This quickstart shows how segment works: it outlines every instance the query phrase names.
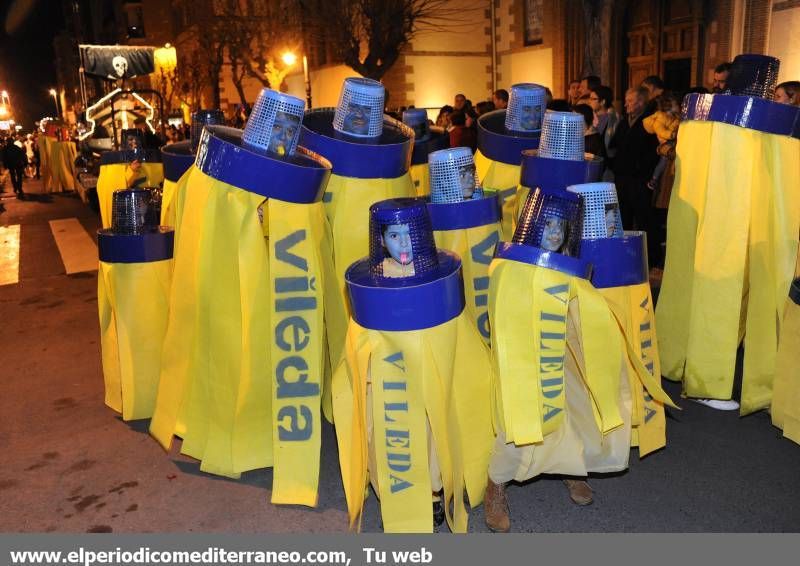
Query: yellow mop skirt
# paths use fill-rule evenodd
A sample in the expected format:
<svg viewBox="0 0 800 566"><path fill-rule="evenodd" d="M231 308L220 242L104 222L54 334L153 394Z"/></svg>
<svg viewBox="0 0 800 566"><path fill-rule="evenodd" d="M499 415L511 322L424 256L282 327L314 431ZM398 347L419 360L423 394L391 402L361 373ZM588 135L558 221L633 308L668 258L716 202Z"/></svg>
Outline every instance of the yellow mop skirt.
<svg viewBox="0 0 800 566"><path fill-rule="evenodd" d="M160 158L160 154L156 151L148 150L145 154L145 161L141 161L141 167L137 173L130 166L131 153L123 151L118 151L104 153L101 159L100 171L97 184L97 192L100 208L102 227L108 229L111 225L111 215L113 192L120 189L139 187L160 187L164 179L163 168Z"/></svg>
<svg viewBox="0 0 800 566"><path fill-rule="evenodd" d="M464 310L458 257L440 250L440 263L452 266L447 275L426 284L403 288L372 287L359 281L365 278L367 260L357 263L348 271L353 311L346 342L346 355L333 377L334 410L342 476L352 526L358 526L369 481L380 498L383 523L385 532L433 532L432 493L442 489L446 518L452 532L467 532L467 519L464 494L465 488L472 506L481 502L486 483L486 472L493 439L490 398L490 363L488 353ZM391 310L386 306L397 301L418 305L417 309Z"/></svg>
<svg viewBox="0 0 800 566"><path fill-rule="evenodd" d="M161 224L167 226L171 226L175 229L176 239L179 231L180 218L184 205L186 184L179 181L193 164L196 156L191 152L190 141L168 145L161 148L161 156L163 164L164 178L162 195Z"/></svg>
<svg viewBox="0 0 800 566"><path fill-rule="evenodd" d="M581 257L593 264L591 283L605 299L634 355L641 361L649 374L658 382L661 376L653 302L649 284L647 254L646 234L642 232L627 232L621 237L581 241ZM663 403L653 398L638 379L630 361L626 357L624 370L628 377L628 386L632 394L631 419L631 446L638 446L640 458L666 445L666 421Z"/></svg>
<svg viewBox="0 0 800 566"><path fill-rule="evenodd" d="M335 288L331 286L331 293L327 298L330 311L326 313L326 330L329 347L331 367L336 367L343 354L348 322L348 310L344 274L349 266L369 253L369 207L376 202L388 199L415 196L415 189L409 171L413 140L413 130L385 115L382 136L374 143L355 143L352 138L343 138L332 129L334 108L322 108L306 111L299 144L331 161L333 170L324 195L325 212L332 231L335 280L338 287L338 297L333 294Z"/></svg>
<svg viewBox="0 0 800 566"><path fill-rule="evenodd" d="M795 270L800 224L800 109L755 98L733 96L691 95L688 99L677 150L676 177L670 203L665 271L657 311L659 350L665 377L682 381L685 394L689 397L731 399L735 369L736 351L744 335L744 368L742 388L741 415L769 407L784 303Z"/></svg>
<svg viewBox="0 0 800 566"><path fill-rule="evenodd" d="M538 148L539 142L539 135L528 137L510 134L505 128L506 109L486 113L479 117L477 125L478 148L474 157L477 175L484 190L496 191L500 196L502 211L502 240L512 240L520 208L524 201L517 194L520 181L520 167L523 151Z"/></svg>
<svg viewBox="0 0 800 566"><path fill-rule="evenodd" d="M151 418L154 409L160 371L162 347L167 325L169 291L172 273L173 233L171 229L161 227L155 231L137 235L116 234L106 229L98 231L98 244L100 260L98 275L98 303L106 405L121 414L124 420Z"/></svg>
<svg viewBox="0 0 800 566"><path fill-rule="evenodd" d="M233 478L255 468L274 466L272 502L316 506L320 443L320 401L323 367L323 289L332 272L328 233L321 198L330 167L323 159L303 153L282 161L253 153L241 147L241 131L221 126L206 127L199 153L203 156L186 174L191 191L187 191L177 248L157 403L149 431L167 449L174 435L183 437L181 452L200 460L200 470Z"/></svg>
<svg viewBox="0 0 800 566"><path fill-rule="evenodd" d="M620 323L604 299L585 278L588 274L588 263L579 259L543 252L536 248L502 242L490 267L489 315L492 328L492 353L498 436L489 474L493 481L526 480L542 472L584 476L589 471L617 471L627 466L633 420L632 380L637 380L655 401L674 406L655 378L648 372L634 348L622 332Z"/></svg>
<svg viewBox="0 0 800 566"><path fill-rule="evenodd" d="M784 436L800 444L800 370L798 370L798 351L800 351L800 279L795 279L790 289L789 298L786 303L778 349L771 414L773 424L783 430Z"/></svg>
<svg viewBox="0 0 800 566"><path fill-rule="evenodd" d="M499 194L488 190L484 198L456 203L429 203L428 210L431 218L437 248L452 251L462 259L462 265L466 311L487 346L491 343L488 311L489 267L493 257L495 248L500 239L500 223L502 215Z"/></svg>
<svg viewBox="0 0 800 566"><path fill-rule="evenodd" d="M57 139L44 134L39 137L40 161L40 175L43 187L49 187L51 176L51 161L50 154L52 144L56 143Z"/></svg>
<svg viewBox="0 0 800 566"><path fill-rule="evenodd" d="M75 144L69 140L64 142L53 140L48 140L48 176L44 186L46 192L54 193L55 192L74 191L77 187L77 173L75 165L75 161L77 154Z"/></svg>

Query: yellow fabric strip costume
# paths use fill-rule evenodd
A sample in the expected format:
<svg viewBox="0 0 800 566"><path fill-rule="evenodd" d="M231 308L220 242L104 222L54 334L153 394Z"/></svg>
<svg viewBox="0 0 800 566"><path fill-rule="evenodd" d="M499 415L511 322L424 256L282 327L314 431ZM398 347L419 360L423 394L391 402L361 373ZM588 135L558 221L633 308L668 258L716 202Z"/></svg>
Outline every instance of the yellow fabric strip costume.
<svg viewBox="0 0 800 566"><path fill-rule="evenodd" d="M195 155L191 152L190 141L168 145L160 148L164 174L161 211L161 225L174 227L177 236L184 203L186 184L180 182L183 176L194 163Z"/></svg>
<svg viewBox="0 0 800 566"><path fill-rule="evenodd" d="M505 129L506 110L498 110L481 115L477 122L478 142L478 149L475 154L475 164L478 177L484 190L496 191L500 196L502 209L502 238L507 241L511 240L516 226L516 221L519 214L519 203L525 200L520 200L517 194L520 178L520 166L522 159L522 151L537 148L539 143L539 135L529 136L515 135Z"/></svg>
<svg viewBox="0 0 800 566"><path fill-rule="evenodd" d="M50 193L57 192L72 191L77 189L77 172L75 166L75 161L77 154L74 142L68 141L64 141L48 140L48 173L46 181L44 184L45 191Z"/></svg>
<svg viewBox="0 0 800 566"><path fill-rule="evenodd" d="M332 127L334 110L329 107L306 111L299 144L331 161L333 170L324 195L325 212L332 231L335 272L334 282L328 290L325 322L331 368L337 366L343 354L348 322L348 310L344 278L345 271L352 263L368 254L368 210L371 204L385 199L415 196L416 191L409 171L414 131L387 116L384 117L383 134L375 143L355 143L340 136ZM332 417L327 385L326 388L325 412L328 419Z"/></svg>
<svg viewBox="0 0 800 566"><path fill-rule="evenodd" d="M100 262L98 274L98 303L106 405L122 414L123 420L150 418L153 412L158 385L162 347L168 316L168 301L172 272L173 234L169 229L162 228L141 234L115 234L108 230L101 230L98 235Z"/></svg>
<svg viewBox="0 0 800 566"><path fill-rule="evenodd" d="M489 355L464 308L459 258L450 252L438 251L436 274L411 284L392 284L390 279L376 276L371 273L368 258L356 263L347 272L353 315L349 325L345 357L333 376L333 404L341 468L351 525L357 527L362 513L367 483L371 482L379 498L385 532L432 532L433 526L431 511L432 492L443 490L443 505L448 524L452 532L467 532L467 516L464 489L473 507L482 500L490 451L493 441L490 398Z"/></svg>
<svg viewBox="0 0 800 566"><path fill-rule="evenodd" d="M500 225L501 213L499 195L490 191L484 198L456 203L428 204L431 216L437 248L452 251L461 258L464 278L464 289L467 313L488 347L490 343L490 333L488 313L489 268L496 246L500 239Z"/></svg>
<svg viewBox="0 0 800 566"><path fill-rule="evenodd" d="M621 331L621 322L602 296L577 271L565 272L527 262L545 261L552 266L552 253L547 260L533 247L502 243L490 268L489 312L492 329L492 353L499 432L490 473L491 480L499 484L513 478L523 480L543 472L585 476L587 471L610 471L626 468L634 418L631 382L637 382L656 401L674 406L655 378L647 371L634 347ZM563 257L560 262L578 269L578 260ZM616 429L624 431L613 436Z"/></svg>
<svg viewBox="0 0 800 566"><path fill-rule="evenodd" d="M783 430L784 436L800 444L800 373L797 367L797 353L800 346L800 279L795 279L790 289L789 298L786 303L783 319L777 357L774 385L774 392L771 408L772 423Z"/></svg>
<svg viewBox="0 0 800 566"><path fill-rule="evenodd" d="M666 265L657 312L660 357L666 378L683 381L684 394L691 397L731 399L736 353L744 333L745 355L741 415L767 407L770 403L783 304L791 282L797 256L800 215L800 132L795 131L800 109L755 98L737 96L693 95L688 99L677 150L676 179L670 202Z"/></svg>
<svg viewBox="0 0 800 566"><path fill-rule="evenodd" d="M323 369L323 290L332 270L325 217L320 200L329 172L329 163L306 152L283 160L253 153L241 147L241 131L219 126L205 128L197 163L184 176L187 185L170 300L170 317L165 341L160 386L150 433L167 449L174 434L183 437L182 452L200 460L203 471L234 478L246 470L274 466L272 502L316 506L320 441L320 399Z"/></svg>
<svg viewBox="0 0 800 566"><path fill-rule="evenodd" d="M641 232L626 232L623 236L582 241L580 256L593 264L592 284L605 299L619 325L625 339L632 349L632 354L641 361L650 376L658 382L661 372L656 339L656 328L652 297L649 284L646 251L646 235ZM636 377L636 372L630 360L626 357L624 370L628 377L628 386L632 394L632 423L631 446L638 446L640 458L666 445L666 421L663 403L655 399Z"/></svg>
<svg viewBox="0 0 800 566"><path fill-rule="evenodd" d="M109 228L111 224L111 209L113 192L120 189L136 187L160 187L164 179L163 168L158 152L148 150L144 154L146 161L142 161L138 170L131 168L132 153L123 151L108 152L103 154L97 184L97 193L100 206L101 219L103 228Z"/></svg>

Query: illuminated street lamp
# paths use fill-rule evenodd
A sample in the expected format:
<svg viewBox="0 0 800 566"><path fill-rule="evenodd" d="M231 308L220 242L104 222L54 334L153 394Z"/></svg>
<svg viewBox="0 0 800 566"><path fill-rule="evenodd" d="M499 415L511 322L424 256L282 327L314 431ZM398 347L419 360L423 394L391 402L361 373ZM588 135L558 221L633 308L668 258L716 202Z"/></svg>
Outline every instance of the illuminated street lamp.
<svg viewBox="0 0 800 566"><path fill-rule="evenodd" d="M296 62L297 58L295 54L291 52L285 52L282 56L282 61L289 67L293 66Z"/></svg>
<svg viewBox="0 0 800 566"><path fill-rule="evenodd" d="M55 105L57 118L60 114L57 92L55 89L51 88L48 93L53 97Z"/></svg>

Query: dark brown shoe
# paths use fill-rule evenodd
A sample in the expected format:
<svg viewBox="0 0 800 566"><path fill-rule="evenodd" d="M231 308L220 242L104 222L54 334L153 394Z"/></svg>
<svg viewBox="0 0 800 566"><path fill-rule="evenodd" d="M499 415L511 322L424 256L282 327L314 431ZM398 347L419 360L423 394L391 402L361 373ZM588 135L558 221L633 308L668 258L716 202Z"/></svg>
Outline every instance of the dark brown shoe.
<svg viewBox="0 0 800 566"><path fill-rule="evenodd" d="M568 489L571 500L576 504L582 506L590 505L593 501L593 492L587 481L583 480L567 479L562 480Z"/></svg>
<svg viewBox="0 0 800 566"><path fill-rule="evenodd" d="M509 510L505 492L505 484L495 484L488 478L487 486L483 502L484 510L485 522L488 528L493 532L507 533L510 528Z"/></svg>

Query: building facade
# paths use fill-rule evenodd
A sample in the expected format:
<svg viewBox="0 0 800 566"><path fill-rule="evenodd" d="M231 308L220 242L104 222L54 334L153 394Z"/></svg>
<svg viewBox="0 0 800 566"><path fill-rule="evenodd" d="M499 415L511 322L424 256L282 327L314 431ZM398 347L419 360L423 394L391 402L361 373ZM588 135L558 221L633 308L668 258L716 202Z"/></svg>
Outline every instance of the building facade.
<svg viewBox="0 0 800 566"><path fill-rule="evenodd" d="M619 101L628 87L638 85L646 75L660 75L671 89L678 91L712 84L714 67L742 52L766 53L782 59L780 80L800 79L800 48L791 33L800 27L800 0L450 0L448 14L417 33L382 79L389 93L388 107L395 108L411 105L433 109L453 102L454 95L461 92L474 102L489 99L493 90L521 82L535 82L550 87L556 98L564 97L570 81L592 73L612 88ZM188 32L176 4L159 0L63 0L66 16L77 3L80 18L59 42L59 51L70 41L140 44L159 46L169 41L178 46L179 74L188 72L180 64L201 47L186 39ZM343 79L358 74L336 59L322 35L304 30L301 42L286 48L304 52L308 59L313 107L335 106ZM188 92L184 84L182 95L194 107L209 107L217 97L221 108L231 113L236 105L253 102L264 83L248 76L234 85L232 65L223 62L216 90L207 85L196 93ZM290 93L305 99L304 75L299 57L280 86ZM64 75L62 86L68 96L75 86ZM63 67L74 67L74 60L68 60Z"/></svg>

